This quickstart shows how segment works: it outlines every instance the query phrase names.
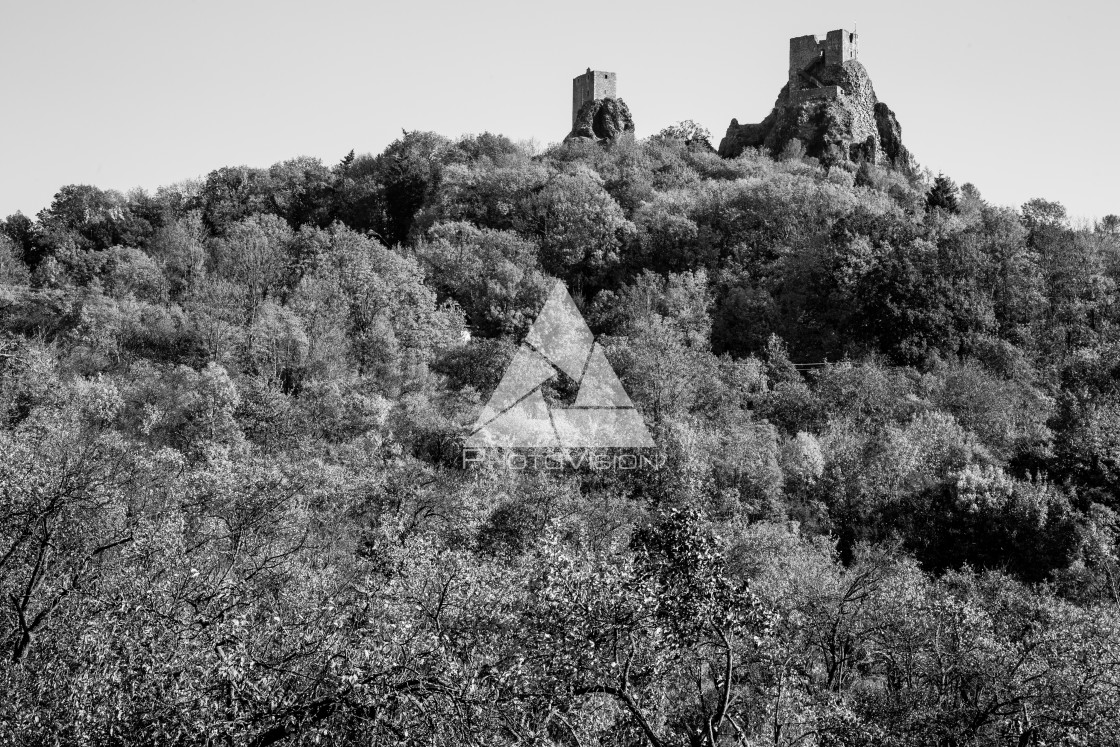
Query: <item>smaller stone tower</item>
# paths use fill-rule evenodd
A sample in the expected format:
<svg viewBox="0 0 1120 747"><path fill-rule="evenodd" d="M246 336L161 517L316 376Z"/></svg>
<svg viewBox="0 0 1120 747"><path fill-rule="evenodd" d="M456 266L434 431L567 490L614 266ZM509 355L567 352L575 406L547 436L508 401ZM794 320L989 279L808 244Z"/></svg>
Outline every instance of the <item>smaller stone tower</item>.
<svg viewBox="0 0 1120 747"><path fill-rule="evenodd" d="M589 68L585 73L573 79L573 103L572 118L574 127L578 114L583 105L590 101L607 98L616 98L616 90L617 76L614 72L594 71Z"/></svg>

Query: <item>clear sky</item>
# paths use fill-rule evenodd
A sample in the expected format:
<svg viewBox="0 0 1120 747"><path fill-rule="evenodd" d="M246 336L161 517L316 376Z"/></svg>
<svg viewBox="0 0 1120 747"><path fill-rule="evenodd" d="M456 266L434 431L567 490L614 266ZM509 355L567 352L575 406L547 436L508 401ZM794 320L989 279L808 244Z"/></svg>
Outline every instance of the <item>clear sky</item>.
<svg viewBox="0 0 1120 747"><path fill-rule="evenodd" d="M1120 211L1120 151L1113 139L1120 123L1120 10L1115 2L1073 0L1057 3L975 0L755 3L702 0L674 3L565 0L543 3L510 0L359 2L355 0L219 2L0 0L0 217L19 210L33 216L65 184L85 183L113 189L156 188L230 165L263 166L302 154L333 163L349 151L378 152L405 129L433 130L449 136L487 131L546 144L564 138L570 123L571 79L589 67L615 71L641 138L684 118L709 127L718 142L732 117L751 123L765 117L787 75L789 37L858 26L861 60L869 70L880 98L896 110L906 143L924 167L976 185L988 201L1015 206L1035 196L1062 201L1073 215L1092 219Z"/></svg>

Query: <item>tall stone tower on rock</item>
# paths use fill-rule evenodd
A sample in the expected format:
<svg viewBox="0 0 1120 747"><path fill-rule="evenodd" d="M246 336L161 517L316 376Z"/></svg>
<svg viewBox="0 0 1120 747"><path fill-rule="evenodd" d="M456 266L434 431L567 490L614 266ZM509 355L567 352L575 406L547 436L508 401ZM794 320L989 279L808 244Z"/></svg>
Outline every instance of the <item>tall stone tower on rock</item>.
<svg viewBox="0 0 1120 747"><path fill-rule="evenodd" d="M573 79L573 101L572 130L565 139L611 140L634 130L634 124L627 105L617 96L617 77L615 73L589 69Z"/></svg>
<svg viewBox="0 0 1120 747"><path fill-rule="evenodd" d="M830 31L823 40L813 35L790 39L789 76L770 114L761 123L742 125L733 119L718 150L724 157L735 157L748 147L762 148L775 156L792 140L799 139L809 155L830 163L846 160L856 162L864 161L907 169L911 167L911 157L901 141L901 129L893 112L876 97L869 75L858 59L858 34L842 29Z"/></svg>
<svg viewBox="0 0 1120 747"><path fill-rule="evenodd" d="M589 67L585 73L573 78L573 98L572 121L574 126L580 110L584 105L597 99L616 98L617 77L615 72L593 71Z"/></svg>

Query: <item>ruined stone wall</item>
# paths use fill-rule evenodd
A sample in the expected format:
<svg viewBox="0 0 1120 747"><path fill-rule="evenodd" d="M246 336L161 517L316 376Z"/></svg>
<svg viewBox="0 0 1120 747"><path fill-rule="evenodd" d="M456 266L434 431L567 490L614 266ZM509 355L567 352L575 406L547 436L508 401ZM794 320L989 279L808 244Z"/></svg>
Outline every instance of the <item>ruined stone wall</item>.
<svg viewBox="0 0 1120 747"><path fill-rule="evenodd" d="M857 58L857 35L842 29L829 32L823 41L814 34L790 39L790 56L789 79L791 93L807 89L800 74L819 60L823 60L825 66L842 65ZM814 98L821 96L828 96L832 94L813 94ZM796 95L790 98L796 100Z"/></svg>
<svg viewBox="0 0 1120 747"><path fill-rule="evenodd" d="M829 85L819 88L808 88L791 91L790 97L793 104L816 100L835 100L839 98L842 90L839 86L833 85Z"/></svg>
<svg viewBox="0 0 1120 747"><path fill-rule="evenodd" d="M588 102L598 99L613 98L617 97L616 89L617 77L615 73L602 71L593 71L588 68L587 72L573 79L573 104L572 119L574 127L580 109Z"/></svg>
<svg viewBox="0 0 1120 747"><path fill-rule="evenodd" d="M813 35L790 38L790 56L789 79L792 90L800 89L801 85L799 73L820 58L822 51L821 42L817 36Z"/></svg>

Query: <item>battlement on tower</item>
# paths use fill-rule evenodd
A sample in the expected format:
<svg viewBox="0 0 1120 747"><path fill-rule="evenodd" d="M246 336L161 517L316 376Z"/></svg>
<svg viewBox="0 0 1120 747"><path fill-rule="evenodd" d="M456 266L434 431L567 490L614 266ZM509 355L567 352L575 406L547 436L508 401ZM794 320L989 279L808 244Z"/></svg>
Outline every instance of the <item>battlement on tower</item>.
<svg viewBox="0 0 1120 747"><path fill-rule="evenodd" d="M573 100L572 119L574 127L579 110L590 101L606 98L616 98L617 77L614 72L594 71L589 68L584 74L578 76L573 79Z"/></svg>
<svg viewBox="0 0 1120 747"><path fill-rule="evenodd" d="M841 91L836 86L826 86L814 77L813 70L819 65L830 66L843 64L858 58L858 37L856 33L841 29L828 32L824 41L814 34L790 39L789 91L791 103L813 99L836 99Z"/></svg>

